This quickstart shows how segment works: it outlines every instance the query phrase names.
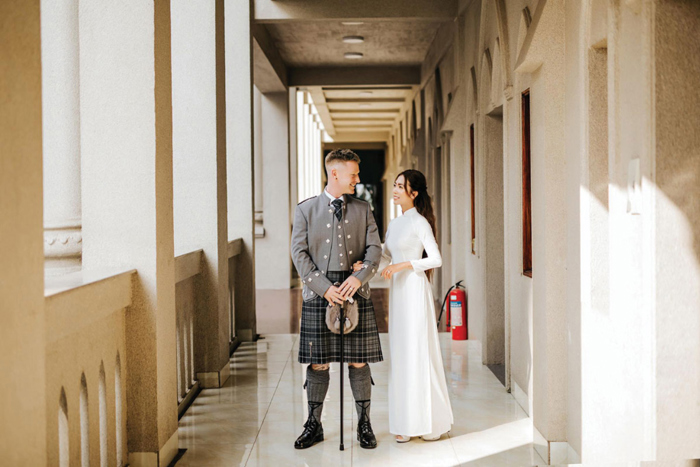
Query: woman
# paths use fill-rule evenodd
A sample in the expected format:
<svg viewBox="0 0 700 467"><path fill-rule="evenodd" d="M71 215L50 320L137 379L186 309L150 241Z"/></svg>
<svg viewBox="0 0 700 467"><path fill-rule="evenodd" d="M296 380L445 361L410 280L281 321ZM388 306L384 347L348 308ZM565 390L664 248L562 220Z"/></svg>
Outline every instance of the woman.
<svg viewBox="0 0 700 467"><path fill-rule="evenodd" d="M430 283L433 269L441 266L442 260L435 238L435 218L427 189L425 176L417 170L406 170L396 177L393 190L393 203L401 206L403 214L390 223L387 233L380 270L383 277L390 280L389 321L389 333L391 356L391 364L389 382L389 412L390 432L396 435L396 441L402 443L410 441L412 436L419 436L426 440L436 440L450 430L453 420L439 344L433 296Z"/></svg>

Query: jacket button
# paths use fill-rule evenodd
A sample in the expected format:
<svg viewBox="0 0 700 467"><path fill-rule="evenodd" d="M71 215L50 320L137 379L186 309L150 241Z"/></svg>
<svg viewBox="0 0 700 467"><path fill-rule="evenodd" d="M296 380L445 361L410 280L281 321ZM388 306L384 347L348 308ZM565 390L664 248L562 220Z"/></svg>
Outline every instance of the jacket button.
<svg viewBox="0 0 700 467"><path fill-rule="evenodd" d="M350 239L351 237L351 235L347 235L347 238Z"/></svg>
<svg viewBox="0 0 700 467"><path fill-rule="evenodd" d="M331 224L327 224L327 227L330 228L331 226Z"/></svg>
<svg viewBox="0 0 700 467"><path fill-rule="evenodd" d="M324 259L327 259L329 257L326 255L324 255Z"/></svg>

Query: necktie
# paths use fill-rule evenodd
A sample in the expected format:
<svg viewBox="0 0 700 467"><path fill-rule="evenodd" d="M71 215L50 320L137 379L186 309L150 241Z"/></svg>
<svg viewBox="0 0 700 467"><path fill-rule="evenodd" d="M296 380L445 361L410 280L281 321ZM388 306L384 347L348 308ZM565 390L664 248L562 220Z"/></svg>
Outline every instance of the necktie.
<svg viewBox="0 0 700 467"><path fill-rule="evenodd" d="M342 206L343 202L339 199L334 199L331 204L333 205L335 210L334 213L335 217L340 221L342 217Z"/></svg>

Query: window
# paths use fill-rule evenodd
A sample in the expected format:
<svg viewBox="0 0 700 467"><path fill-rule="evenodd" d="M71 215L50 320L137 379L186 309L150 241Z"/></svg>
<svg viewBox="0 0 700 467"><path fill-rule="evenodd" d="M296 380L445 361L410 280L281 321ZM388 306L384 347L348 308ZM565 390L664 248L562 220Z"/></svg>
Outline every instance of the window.
<svg viewBox="0 0 700 467"><path fill-rule="evenodd" d="M523 274L532 278L532 232L531 209L531 158L530 135L530 91L529 89L522 93L522 105L521 109L522 129L522 221L523 243Z"/></svg>

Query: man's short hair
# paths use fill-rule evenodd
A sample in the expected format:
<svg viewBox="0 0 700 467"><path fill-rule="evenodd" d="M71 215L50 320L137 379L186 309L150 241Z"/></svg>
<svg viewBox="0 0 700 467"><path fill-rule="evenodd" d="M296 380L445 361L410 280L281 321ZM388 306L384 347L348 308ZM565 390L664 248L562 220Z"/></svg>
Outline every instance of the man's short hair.
<svg viewBox="0 0 700 467"><path fill-rule="evenodd" d="M326 156L325 160L325 164L326 172L328 173L329 168L333 163L338 162L346 162L353 161L359 164L361 161L358 155L349 149L337 149L332 151Z"/></svg>

